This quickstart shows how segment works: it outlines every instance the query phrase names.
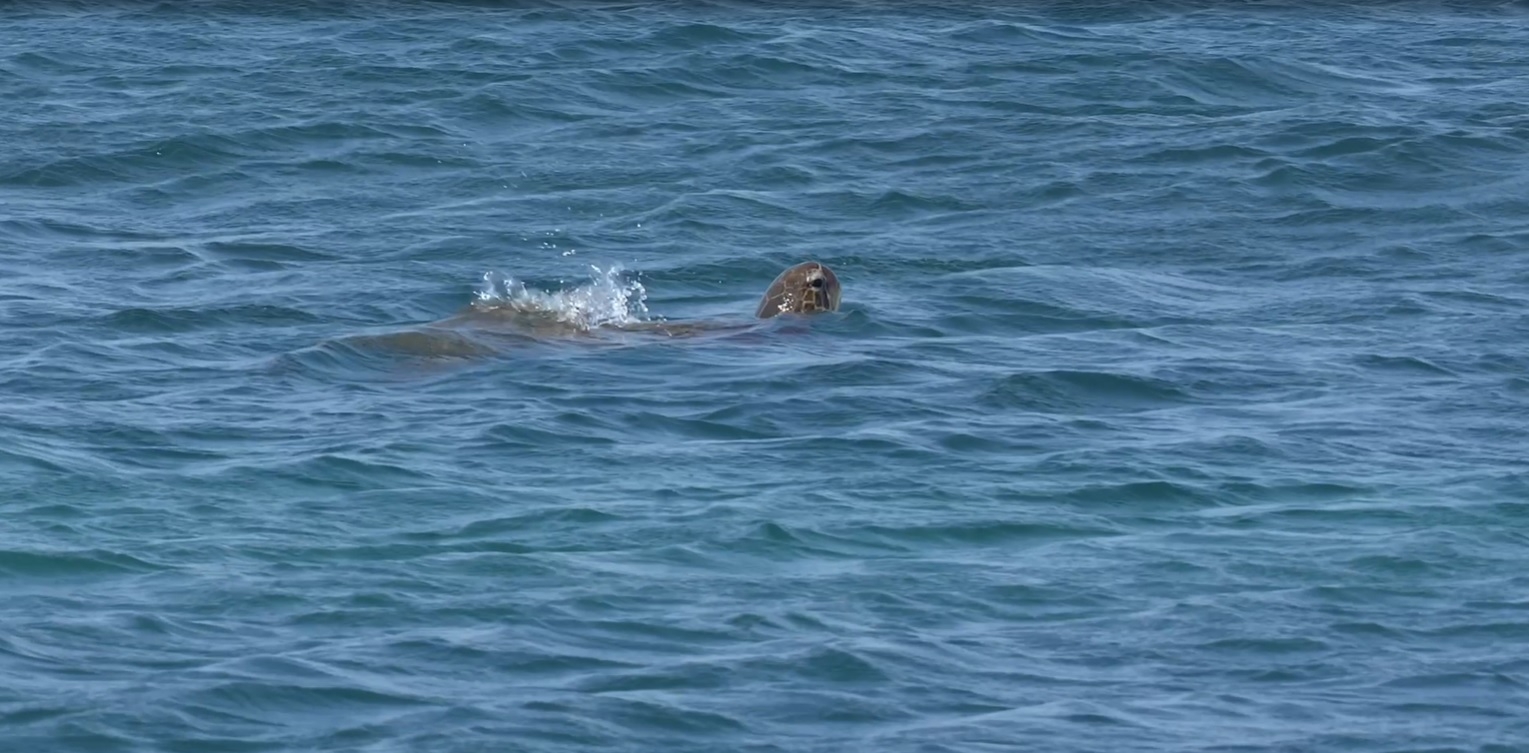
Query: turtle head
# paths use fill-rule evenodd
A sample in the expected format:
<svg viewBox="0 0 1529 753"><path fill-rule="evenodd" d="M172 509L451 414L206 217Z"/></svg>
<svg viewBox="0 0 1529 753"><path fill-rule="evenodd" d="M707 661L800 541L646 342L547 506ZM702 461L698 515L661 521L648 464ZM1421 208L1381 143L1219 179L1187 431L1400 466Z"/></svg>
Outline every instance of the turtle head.
<svg viewBox="0 0 1529 753"><path fill-rule="evenodd" d="M833 271L819 262L805 262L786 269L774 280L763 296L756 314L757 318L769 318L783 313L810 314L838 310L841 292L839 281Z"/></svg>

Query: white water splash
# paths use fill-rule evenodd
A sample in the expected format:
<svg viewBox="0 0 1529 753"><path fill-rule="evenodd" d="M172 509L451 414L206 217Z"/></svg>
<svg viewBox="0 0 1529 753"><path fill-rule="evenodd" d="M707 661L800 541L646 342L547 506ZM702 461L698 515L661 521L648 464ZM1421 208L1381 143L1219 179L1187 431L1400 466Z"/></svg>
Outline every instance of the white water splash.
<svg viewBox="0 0 1529 753"><path fill-rule="evenodd" d="M590 282L569 289L549 292L527 288L524 283L512 277L493 271L484 273L482 285L475 295L474 307L483 310L507 310L532 316L543 316L586 330L609 325L623 325L645 320L648 314L645 287L634 277L628 277L618 264L604 269L590 265Z"/></svg>

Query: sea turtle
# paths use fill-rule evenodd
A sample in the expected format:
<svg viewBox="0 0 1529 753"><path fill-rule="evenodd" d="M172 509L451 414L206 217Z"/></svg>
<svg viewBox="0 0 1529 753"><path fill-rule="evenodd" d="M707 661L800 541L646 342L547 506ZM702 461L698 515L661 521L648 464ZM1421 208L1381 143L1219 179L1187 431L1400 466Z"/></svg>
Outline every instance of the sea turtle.
<svg viewBox="0 0 1529 753"><path fill-rule="evenodd" d="M807 314L835 311L839 308L841 289L837 277L827 266L815 261L809 261L790 267L777 276L765 293L756 312L756 317L761 319L773 317L784 313Z"/></svg>
<svg viewBox="0 0 1529 753"><path fill-rule="evenodd" d="M414 330L348 338L349 343L418 356L457 357L492 354L515 342L543 342L549 339L584 338L625 333L654 333L676 338L745 329L752 325L635 320L621 316L609 321L593 316L566 298L517 289L509 296L487 296L457 315ZM841 286L834 272L821 262L807 261L783 270L766 290L755 311L756 319L769 319L785 314L808 315L839 310ZM612 295L621 299L624 311L626 292L618 291ZM593 297L588 289L582 289L585 298Z"/></svg>

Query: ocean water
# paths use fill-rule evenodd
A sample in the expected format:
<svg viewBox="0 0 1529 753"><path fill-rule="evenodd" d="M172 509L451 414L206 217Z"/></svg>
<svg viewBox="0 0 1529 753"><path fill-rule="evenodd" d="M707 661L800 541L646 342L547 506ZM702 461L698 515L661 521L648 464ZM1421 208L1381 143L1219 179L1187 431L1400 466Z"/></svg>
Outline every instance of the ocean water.
<svg viewBox="0 0 1529 753"><path fill-rule="evenodd" d="M992 2L967 4L840 2L473 3L384 1L371 3L15 3L0 7L0 743L5 751L1330 751L1529 751L1529 6L1519 3ZM831 265L845 286L839 313L753 321L756 300L781 268L810 258Z"/></svg>

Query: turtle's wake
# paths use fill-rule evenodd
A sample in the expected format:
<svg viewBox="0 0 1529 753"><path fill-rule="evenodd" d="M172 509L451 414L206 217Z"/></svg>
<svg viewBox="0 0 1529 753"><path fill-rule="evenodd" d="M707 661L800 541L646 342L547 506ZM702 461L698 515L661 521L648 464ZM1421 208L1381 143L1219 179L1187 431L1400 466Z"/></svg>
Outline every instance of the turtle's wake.
<svg viewBox="0 0 1529 753"><path fill-rule="evenodd" d="M475 310L486 312L507 312L534 317L543 317L584 330L610 325L625 325L647 320L646 289L637 279L627 276L618 264L604 269L591 265L589 282L570 289L548 292L529 288L519 280L495 271L486 272L472 305Z"/></svg>

